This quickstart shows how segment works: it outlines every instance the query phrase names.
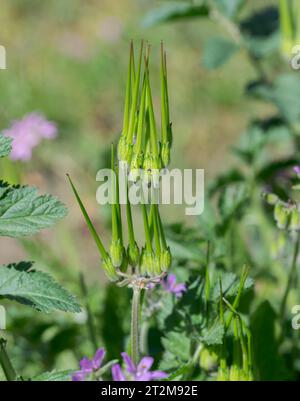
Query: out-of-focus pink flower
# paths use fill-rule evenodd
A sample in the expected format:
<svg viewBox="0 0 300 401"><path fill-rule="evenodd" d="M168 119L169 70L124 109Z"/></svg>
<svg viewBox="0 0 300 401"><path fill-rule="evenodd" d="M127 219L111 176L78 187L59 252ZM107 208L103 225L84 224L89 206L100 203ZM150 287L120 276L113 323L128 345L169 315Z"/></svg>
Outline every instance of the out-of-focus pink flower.
<svg viewBox="0 0 300 401"><path fill-rule="evenodd" d="M152 366L154 361L152 357L143 357L137 366L136 366L126 352L121 353L126 369L125 374L122 370L121 367L118 363L112 367L112 376L114 381L124 381L128 380L137 381L150 381L162 379L167 378L168 375L165 372L157 370L158 371L152 371L150 370Z"/></svg>
<svg viewBox="0 0 300 401"><path fill-rule="evenodd" d="M72 375L72 381L84 381L86 377L87 376L96 371L100 369L103 360L105 356L105 351L102 347L96 351L96 352L94 356L91 360L86 357L83 358L80 362L80 370L76 372Z"/></svg>
<svg viewBox="0 0 300 401"><path fill-rule="evenodd" d="M44 139L54 139L57 135L57 128L55 123L47 120L44 116L36 112L33 112L26 115L21 119L13 122L10 128L3 131L3 135L9 137L13 138L12 146L12 150L9 157L13 160L18 160L27 161L31 159L33 149Z"/></svg>
<svg viewBox="0 0 300 401"><path fill-rule="evenodd" d="M176 276L173 274L169 274L166 280L162 280L162 285L166 291L173 294L177 297L181 297L186 290L186 285L183 283L176 283Z"/></svg>
<svg viewBox="0 0 300 401"><path fill-rule="evenodd" d="M298 176L299 178L300 176L300 166L295 166L293 169Z"/></svg>
<svg viewBox="0 0 300 401"><path fill-rule="evenodd" d="M99 37L106 42L111 43L113 43L117 42L120 38L122 33L123 27L121 21L115 17L107 17L101 21L99 29Z"/></svg>

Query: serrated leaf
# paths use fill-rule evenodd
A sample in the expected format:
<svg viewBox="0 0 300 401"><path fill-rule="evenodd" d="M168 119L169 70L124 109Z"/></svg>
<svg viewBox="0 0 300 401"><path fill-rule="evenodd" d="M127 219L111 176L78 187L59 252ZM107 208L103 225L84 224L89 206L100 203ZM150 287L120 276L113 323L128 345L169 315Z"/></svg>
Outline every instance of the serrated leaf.
<svg viewBox="0 0 300 401"><path fill-rule="evenodd" d="M80 306L75 297L57 283L52 277L45 273L40 271L23 271L15 269L14 267L0 266L0 298L5 298L19 302L19 303L31 306L43 312L49 312L53 310L59 310L73 312L80 312Z"/></svg>
<svg viewBox="0 0 300 401"><path fill-rule="evenodd" d="M17 188L13 187L9 187L0 199L0 236L8 236L13 237L24 236L34 234L42 229L52 226L55 222L65 216L67 212L66 206L51 195L37 195L37 188L25 186Z"/></svg>
<svg viewBox="0 0 300 401"><path fill-rule="evenodd" d="M212 70L217 68L221 66L227 62L230 58L239 48L234 42L220 37L211 38L206 42L203 53L203 64L207 69Z"/></svg>
<svg viewBox="0 0 300 401"><path fill-rule="evenodd" d="M50 372L45 372L41 374L35 376L30 380L33 381L70 381L71 379L71 375L76 371L72 370L56 371L55 370Z"/></svg>
<svg viewBox="0 0 300 401"><path fill-rule="evenodd" d="M0 135L0 158L1 158L8 155L9 154L11 150L12 138L6 137L1 134Z"/></svg>
<svg viewBox="0 0 300 401"><path fill-rule="evenodd" d="M162 338L162 343L166 351L168 352L180 361L186 361L189 359L190 355L190 339L184 334L186 333L178 332L171 332L166 335L166 336Z"/></svg>
<svg viewBox="0 0 300 401"><path fill-rule="evenodd" d="M203 331L203 336L201 340L206 346L219 345L223 343L223 339L225 331L224 326L224 325L217 321L209 328L204 330Z"/></svg>
<svg viewBox="0 0 300 401"><path fill-rule="evenodd" d="M205 5L195 5L183 3L177 4L172 4L153 10L147 14L143 21L143 27L149 27L161 23L178 20L186 18L199 17L203 17L208 16L209 12L209 8Z"/></svg>
<svg viewBox="0 0 300 401"><path fill-rule="evenodd" d="M222 290L223 296L228 297L233 297L237 294L239 286L239 278L233 273L228 272L224 272L221 274L217 274L214 280L213 288L212 293L212 300L215 301L219 301L220 296L220 292L219 279L221 276L222 282ZM244 287L244 291L250 289L253 285L254 284L253 279L252 279L248 277L245 281Z"/></svg>

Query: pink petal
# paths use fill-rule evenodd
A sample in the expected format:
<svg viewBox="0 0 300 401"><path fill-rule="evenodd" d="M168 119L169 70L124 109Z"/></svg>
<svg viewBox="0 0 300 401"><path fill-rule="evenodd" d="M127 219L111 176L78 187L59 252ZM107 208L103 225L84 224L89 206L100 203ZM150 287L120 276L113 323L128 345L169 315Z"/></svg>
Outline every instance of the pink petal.
<svg viewBox="0 0 300 401"><path fill-rule="evenodd" d="M134 364L131 359L127 353L123 352L121 355L123 359L126 366L126 369L128 373L133 374L136 372L136 368Z"/></svg>
<svg viewBox="0 0 300 401"><path fill-rule="evenodd" d="M153 364L154 360L152 357L143 357L139 363L137 368L137 372L139 373L143 373L148 372Z"/></svg>
<svg viewBox="0 0 300 401"><path fill-rule="evenodd" d="M117 364L112 367L112 375L113 381L126 381L126 379L123 373L120 365L118 364Z"/></svg>
<svg viewBox="0 0 300 401"><path fill-rule="evenodd" d="M97 350L95 355L92 361L93 363L93 368L94 370L98 370L101 365L105 355L105 351L104 348L101 348Z"/></svg>

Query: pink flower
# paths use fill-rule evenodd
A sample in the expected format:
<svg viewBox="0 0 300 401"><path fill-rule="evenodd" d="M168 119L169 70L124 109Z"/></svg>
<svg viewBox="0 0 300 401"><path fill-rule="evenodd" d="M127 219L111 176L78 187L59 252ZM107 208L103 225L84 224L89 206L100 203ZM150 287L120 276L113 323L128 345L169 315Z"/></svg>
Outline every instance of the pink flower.
<svg viewBox="0 0 300 401"><path fill-rule="evenodd" d="M186 290L186 286L184 283L180 283L176 284L176 276L173 274L169 274L167 278L167 279L162 281L162 285L166 291L173 294L177 297L181 297Z"/></svg>
<svg viewBox="0 0 300 401"><path fill-rule="evenodd" d="M72 381L84 381L87 375L89 375L99 369L101 365L105 355L105 351L102 347L96 351L96 352L94 357L90 360L86 357L83 358L80 362L80 370L73 374L72 377Z"/></svg>
<svg viewBox="0 0 300 401"><path fill-rule="evenodd" d="M167 374L165 372L157 370L158 371L150 371L154 361L152 357L143 357L136 367L133 362L127 353L123 352L121 355L125 364L126 370L125 374L122 370L121 367L118 363L112 367L112 376L114 381L124 381L128 380L135 381L149 381L167 378Z"/></svg>
<svg viewBox="0 0 300 401"><path fill-rule="evenodd" d="M9 157L13 160L18 160L27 161L31 159L33 149L44 139L52 139L56 137L57 133L57 127L54 123L44 118L40 113L33 112L26 115L20 120L14 121L9 129L3 130L3 135L9 137L13 138L12 146L12 150Z"/></svg>

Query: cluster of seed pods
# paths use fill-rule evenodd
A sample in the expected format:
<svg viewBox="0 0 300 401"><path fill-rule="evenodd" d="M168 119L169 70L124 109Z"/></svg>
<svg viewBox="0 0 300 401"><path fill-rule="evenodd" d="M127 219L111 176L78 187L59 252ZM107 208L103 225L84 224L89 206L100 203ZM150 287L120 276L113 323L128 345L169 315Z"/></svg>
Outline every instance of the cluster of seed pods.
<svg viewBox="0 0 300 401"><path fill-rule="evenodd" d="M123 129L117 148L117 158L114 144L111 145L111 170L114 171L111 190L112 196L111 210L112 228L112 237L108 251L104 246L88 214L70 177L68 177L72 188L90 231L95 241L101 255L103 268L108 278L112 281L119 281L125 277L133 277L144 278L149 280L159 278L167 272L171 264L171 253L166 241L164 230L157 202L140 202L144 231L144 246L139 246L136 240L135 227L132 215L132 206L128 195L130 182L139 182L144 184L148 187L159 188L160 171L168 165L170 158L170 150L172 141L171 124L169 120L169 105L167 85L166 55L161 45L161 93L162 99L161 138L158 140L149 76L149 46L144 55L144 46L142 42L140 50L137 68L135 70L135 65L133 45L131 43L125 101ZM126 219L122 217L122 208L120 202L120 191L119 176L120 170L125 170L126 179ZM124 235L124 225L127 226L128 245L125 245ZM144 66L142 75L142 63Z"/></svg>

